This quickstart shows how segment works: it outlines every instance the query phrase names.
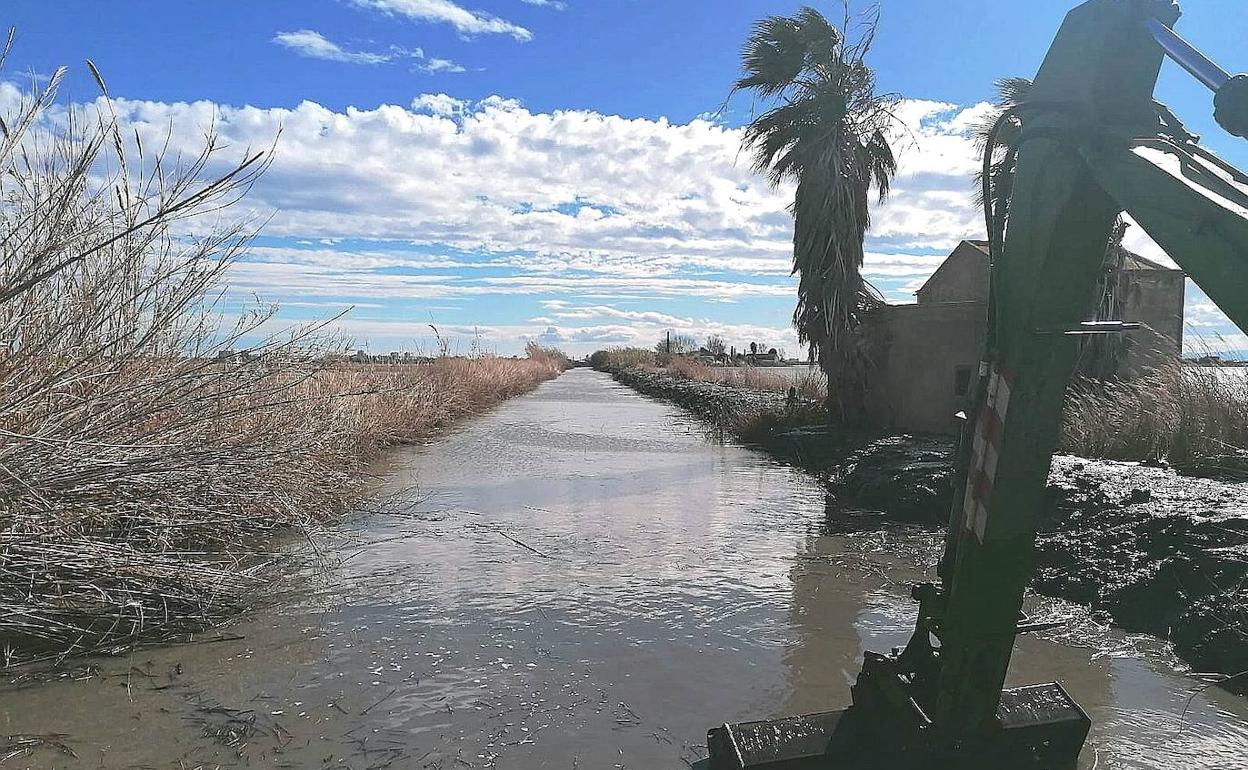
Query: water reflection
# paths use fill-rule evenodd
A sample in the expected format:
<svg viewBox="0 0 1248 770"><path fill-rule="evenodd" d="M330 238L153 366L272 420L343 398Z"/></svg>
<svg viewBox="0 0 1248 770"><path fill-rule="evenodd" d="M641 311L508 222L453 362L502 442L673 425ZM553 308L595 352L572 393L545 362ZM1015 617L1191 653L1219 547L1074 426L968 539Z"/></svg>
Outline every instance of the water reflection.
<svg viewBox="0 0 1248 770"><path fill-rule="evenodd" d="M1084 607L1042 597L1029 597L1027 611L1038 619L1065 621L1063 628L1019 639L1007 684L1013 686L1052 681L1061 682L1093 719L1093 728L1080 762L1082 768L1156 769L1181 767L1220 770L1243 767L1248 755L1248 706L1243 698L1180 676L1180 665L1157 639L1124 634L1094 621ZM830 499L826 527L798 541L794 566L790 571L793 599L788 620L795 634L785 656L790 691L784 713L793 715L846 707L849 702L849 688L861 667L863 650L886 651L905 644L914 626L916 605L908 599L911 584L936 580L935 562L943 543L935 533L886 525L853 511L840 511Z"/></svg>

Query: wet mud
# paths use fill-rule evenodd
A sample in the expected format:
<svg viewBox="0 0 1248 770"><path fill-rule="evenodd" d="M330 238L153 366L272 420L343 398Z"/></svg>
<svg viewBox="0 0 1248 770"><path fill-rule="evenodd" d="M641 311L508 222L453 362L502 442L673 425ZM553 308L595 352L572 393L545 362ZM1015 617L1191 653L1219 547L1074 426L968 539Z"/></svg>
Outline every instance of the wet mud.
<svg viewBox="0 0 1248 770"><path fill-rule="evenodd" d="M705 422L668 403L643 397L600 374L579 368L427 445L392 454L377 494L407 497L415 488L417 505L400 513L363 515L314 539L302 590L192 644L138 650L123 657L89 660L46 681L8 670L0 694L0 765L6 768L365 768L642 769L683 768L705 755L705 730L721 723L845 707L865 650L885 650L906 640L915 623L910 584L933 577L940 533L919 526L843 527L828 522L842 511L818 477L736 443L707 441ZM1163 643L1110 627L1079 605L1037 595L1027 609L1036 619L1063 619L1063 626L1021 639L1010 675L1012 685L1060 680L1094 719L1082 770L1237 769L1248 750L1248 703L1189 676Z"/></svg>
<svg viewBox="0 0 1248 770"><path fill-rule="evenodd" d="M1182 476L1169 469L1059 455L1051 468L1043 533L1037 543L1036 589L1084 603L1112 617L1115 623L1129 630L1146 632L1171 641L1178 653L1198 671L1235 675L1248 670L1248 485ZM1226 684L1242 692L1248 685L1248 674Z"/></svg>
<svg viewBox="0 0 1248 770"><path fill-rule="evenodd" d="M1234 677L1223 685L1239 692L1248 687L1248 635L1248 484L1182 475L1169 468L1058 455L1052 464L1035 556L1035 590L1081 603L1128 631L1149 633L1172 643L1177 653L1197 671ZM897 521L935 527L944 526L952 503L954 441L944 437L847 433L824 426L781 427L748 437L753 444L779 458L821 475L835 503L834 517L850 522ZM704 417L763 409L783 410L783 398L706 383L694 383L653 373L632 371L615 375L618 380L644 393L674 401ZM714 408L695 404L705 394Z"/></svg>

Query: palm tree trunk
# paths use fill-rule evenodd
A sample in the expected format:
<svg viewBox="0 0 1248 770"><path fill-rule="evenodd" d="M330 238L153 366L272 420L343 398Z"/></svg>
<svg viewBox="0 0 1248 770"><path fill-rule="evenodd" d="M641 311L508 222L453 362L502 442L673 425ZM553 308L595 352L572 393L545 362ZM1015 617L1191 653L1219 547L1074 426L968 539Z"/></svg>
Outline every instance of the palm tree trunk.
<svg viewBox="0 0 1248 770"><path fill-rule="evenodd" d="M829 350L821 357L820 365L827 378L828 388L825 404L828 422L850 426L862 426L867 420L865 371L856 346L835 351Z"/></svg>

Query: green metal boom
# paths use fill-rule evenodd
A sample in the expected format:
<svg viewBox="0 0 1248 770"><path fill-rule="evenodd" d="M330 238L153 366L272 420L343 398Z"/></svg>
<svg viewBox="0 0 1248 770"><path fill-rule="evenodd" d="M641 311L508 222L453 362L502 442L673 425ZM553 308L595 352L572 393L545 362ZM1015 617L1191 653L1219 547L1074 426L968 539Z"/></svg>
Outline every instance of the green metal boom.
<svg viewBox="0 0 1248 770"><path fill-rule="evenodd" d="M1107 241L1115 219L1124 209L1242 329L1248 321L1248 202L1243 175L1204 150L1152 100L1164 53L1148 29L1151 20L1170 27L1179 16L1173 3L1092 0L1069 13L1027 96L1004 241L993 260L985 386L976 423L970 428L972 449L964 495L953 513L941 591L933 597L942 659L931 717L957 736L977 731L993 718L1008 666L1026 584L1032 572L1032 553L1051 456L1057 441L1063 398L1075 364L1080 324L1092 316ZM1005 409L1000 394L1009 393Z"/></svg>

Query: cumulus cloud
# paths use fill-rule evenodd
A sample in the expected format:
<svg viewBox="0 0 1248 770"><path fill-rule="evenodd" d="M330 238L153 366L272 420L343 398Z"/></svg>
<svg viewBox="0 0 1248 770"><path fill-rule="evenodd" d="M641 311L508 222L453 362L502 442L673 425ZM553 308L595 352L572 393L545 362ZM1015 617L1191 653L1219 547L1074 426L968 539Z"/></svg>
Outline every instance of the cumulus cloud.
<svg viewBox="0 0 1248 770"><path fill-rule="evenodd" d="M403 58L423 58L425 53L420 49L409 50L394 48L384 52L350 51L313 30L305 29L291 32L279 32L272 38L273 42L305 57L346 63L375 65L386 63Z"/></svg>
<svg viewBox="0 0 1248 770"><path fill-rule="evenodd" d="M418 22L449 24L464 36L477 36L487 34L504 34L522 42L532 40L532 33L523 27L491 15L467 9L449 0L351 0L352 4L358 7L378 11L391 16L399 16Z"/></svg>
<svg viewBox="0 0 1248 770"><path fill-rule="evenodd" d="M282 132L275 163L248 200L261 214L276 210L266 233L303 239L390 239L509 255L534 267L671 274L684 268L787 274L792 221L785 209L788 190L772 190L738 158L739 132L700 121L678 126L665 120L629 119L585 111L533 113L515 101L495 96L472 105L444 94L418 96L409 108L395 105L335 111L309 101L292 108L229 107L206 102L174 103L116 100L117 114L147 142L158 140L172 124L175 144L189 152L201 141L203 128L213 123L225 143L235 147L264 146Z"/></svg>
<svg viewBox="0 0 1248 770"><path fill-rule="evenodd" d="M466 101L460 100L443 93L436 94L422 94L412 100L411 106L414 111L421 112L428 112L434 115L445 117L452 117L463 113L469 105Z"/></svg>
<svg viewBox="0 0 1248 770"><path fill-rule="evenodd" d="M309 101L290 108L237 107L206 102L173 103L119 99L112 105L120 120L148 146L159 146L172 126L171 152L192 156L202 142L204 126L214 125L226 147L265 147L281 132L274 164L244 204L267 218L266 242L234 270L238 290L311 302L433 302L472 297L530 297L516 318L541 318L505 334L543 334L549 325L568 335L620 334L631 325L648 333L665 324L703 334L714 322L671 313L665 306L681 301L721 303L769 302L776 340L792 300L790 186L773 189L750 169L749 159L740 151L741 131L699 119L680 124L663 119L633 119L584 110L532 111L513 99L495 96L474 103L445 93L426 93L408 104L334 110ZM982 237L981 216L970 189L978 159L970 130L986 107L906 100L897 109L905 125L896 138L900 169L889 201L875 208L864 273L894 300L907 300L961 238ZM1139 228L1130 228L1129 245L1154 258ZM1219 329L1217 318L1198 309L1191 320ZM0 83L0 101L17 97L14 87ZM648 305L646 310L620 304L626 298ZM722 317L758 311L723 309Z"/></svg>
<svg viewBox="0 0 1248 770"><path fill-rule="evenodd" d="M788 326L777 327L740 322L729 323L705 317L679 316L657 310L639 310L601 305L571 305L550 317L530 319L532 324L545 324L545 328L537 335L521 330L520 335L523 339L556 340L574 349L588 350L604 344L651 347L669 331L704 340L711 335L718 335L731 344L743 347L751 341L758 341L769 347L783 348L791 355L796 355L799 349L795 332Z"/></svg>
<svg viewBox="0 0 1248 770"><path fill-rule="evenodd" d="M492 324L460 324L439 322L437 315L431 315L440 335L450 340L453 351L466 352L476 340L488 349L507 352L520 349L527 340L558 346L578 356L606 346L629 346L652 347L670 331L690 335L699 341L714 333L740 348L752 341L783 349L791 356L800 354L795 335L788 326L774 327L744 323L722 323L707 319L686 318L676 325L613 322L607 318L580 323L531 319L527 322ZM406 350L434 350L435 341L426 319L392 318L374 318L348 315L328 325L325 330L373 351ZM280 321L270 321L263 330L276 333L283 327Z"/></svg>
<svg viewBox="0 0 1248 770"><path fill-rule="evenodd" d="M740 152L741 131L698 119L679 125L664 119L633 119L581 110L534 112L512 99L495 96L473 103L442 92L417 95L410 104L333 110L309 101L290 108L235 107L207 102L171 103L117 99L112 108L148 147L159 143L172 125L172 150L192 154L210 123L229 147L264 147L281 131L275 162L244 204L267 218L266 237L290 245L258 247L233 273L238 290L281 296L389 301L478 296L564 296L585 314L591 296L740 303L768 298L780 308L792 299L790 187L770 188ZM876 210L866 270L869 279L897 285L924 278L940 262L940 250L979 233L979 219L969 192L975 152L960 108L943 102L906 102L902 110L908 131L898 142L901 167L891 200ZM647 320L608 315L592 325L618 326ZM562 324L583 320L550 316Z"/></svg>

